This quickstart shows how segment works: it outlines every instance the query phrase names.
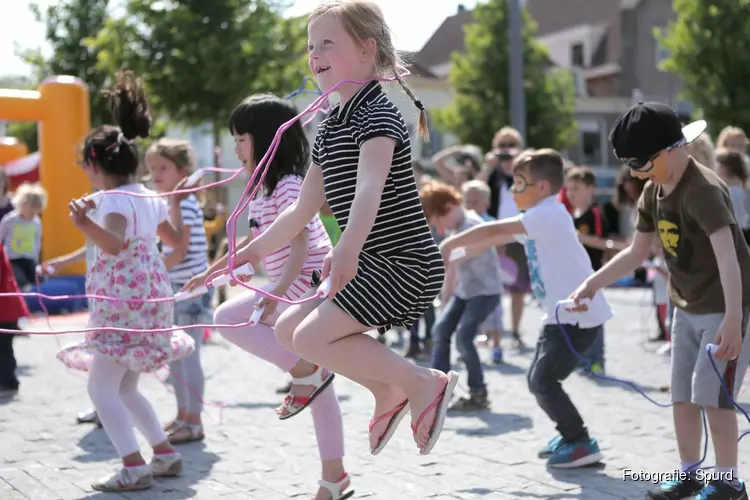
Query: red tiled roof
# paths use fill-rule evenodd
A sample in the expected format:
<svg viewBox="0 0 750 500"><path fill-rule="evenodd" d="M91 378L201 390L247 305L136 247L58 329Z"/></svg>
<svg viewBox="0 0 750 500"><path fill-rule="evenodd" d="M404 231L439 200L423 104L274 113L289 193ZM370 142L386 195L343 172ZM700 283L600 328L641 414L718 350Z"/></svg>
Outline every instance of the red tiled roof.
<svg viewBox="0 0 750 500"><path fill-rule="evenodd" d="M464 26L473 21L473 10L462 10L456 14L445 19L417 54L417 59L420 65L424 67L429 68L449 61L450 57L453 52L463 52L465 48Z"/></svg>

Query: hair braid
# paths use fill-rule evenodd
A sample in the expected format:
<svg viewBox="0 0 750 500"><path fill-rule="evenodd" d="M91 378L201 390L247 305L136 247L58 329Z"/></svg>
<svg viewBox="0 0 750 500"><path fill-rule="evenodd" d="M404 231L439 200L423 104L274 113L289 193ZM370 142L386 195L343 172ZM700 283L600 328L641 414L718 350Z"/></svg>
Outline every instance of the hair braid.
<svg viewBox="0 0 750 500"><path fill-rule="evenodd" d="M413 102L419 111L418 126L418 134L425 142L429 142L429 132L425 108L422 102L418 99L416 97L413 92L402 77L398 73L398 68L394 69L394 74L396 79L407 95Z"/></svg>

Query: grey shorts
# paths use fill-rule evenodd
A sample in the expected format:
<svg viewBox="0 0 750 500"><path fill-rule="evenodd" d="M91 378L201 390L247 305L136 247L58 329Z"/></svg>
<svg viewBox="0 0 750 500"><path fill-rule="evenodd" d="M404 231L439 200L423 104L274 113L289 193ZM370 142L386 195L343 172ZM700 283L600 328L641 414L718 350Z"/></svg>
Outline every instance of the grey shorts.
<svg viewBox="0 0 750 500"><path fill-rule="evenodd" d="M715 336L725 314L690 314L676 307L671 328L672 349L671 353L671 384L672 402L690 402L701 406L726 409L734 409L732 402L721 385L719 377L713 367L706 351L707 344L715 342ZM749 310L744 312L743 319L743 346L740 356L734 360L728 361L713 360L718 371L724 379L726 388L735 399L739 393L750 359L750 337L747 332Z"/></svg>
<svg viewBox="0 0 750 500"><path fill-rule="evenodd" d="M213 324L213 311L211 303L212 299L212 290L201 296L184 301L175 303L174 312L174 325L183 327L198 324ZM173 290L175 293L181 289L182 285L177 285L173 284Z"/></svg>

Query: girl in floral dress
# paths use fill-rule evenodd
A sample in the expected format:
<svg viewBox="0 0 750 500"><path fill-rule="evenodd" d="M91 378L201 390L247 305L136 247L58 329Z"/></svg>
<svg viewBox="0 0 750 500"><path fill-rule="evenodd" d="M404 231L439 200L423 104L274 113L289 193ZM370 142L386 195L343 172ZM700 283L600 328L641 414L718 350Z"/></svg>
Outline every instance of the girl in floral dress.
<svg viewBox="0 0 750 500"><path fill-rule="evenodd" d="M176 245L182 236L183 226L179 202L185 196L172 196L171 211L161 199L134 180L139 156L133 141L134 137L148 137L150 127L149 106L139 81L130 72L117 75L116 87L109 92L110 104L119 126L102 126L91 132L84 142L83 167L95 189L133 192L136 196L107 193L97 203L94 220L87 215L96 203L83 198L70 203L71 220L95 246L95 257L87 276L87 294L138 300L171 298L172 290L164 263L157 248L157 235L167 244ZM131 333L107 330L108 327L139 330L169 330L173 323L173 302L121 302L91 298L88 327L103 329L87 333L84 341L63 348L56 357L68 367L89 372L88 391L101 423L122 461L123 469L91 485L97 491L130 491L147 489L153 485L154 477L175 476L182 471L182 458L171 446L152 406L138 390L140 372L152 372L194 351L194 341L184 332ZM153 459L147 465L137 443L134 426L141 432L153 449Z"/></svg>

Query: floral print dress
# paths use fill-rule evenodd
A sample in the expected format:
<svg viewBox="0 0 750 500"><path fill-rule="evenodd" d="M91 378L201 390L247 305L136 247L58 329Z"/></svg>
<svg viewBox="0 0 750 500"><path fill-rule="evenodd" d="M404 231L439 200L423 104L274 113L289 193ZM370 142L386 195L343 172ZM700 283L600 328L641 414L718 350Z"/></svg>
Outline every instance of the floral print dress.
<svg viewBox="0 0 750 500"><path fill-rule="evenodd" d="M169 330L173 328L174 301L170 300L147 303L134 301L126 302L89 298L89 319L87 328L102 328L96 331L87 332L84 341L61 348L56 357L70 368L89 372L94 355L104 355L134 371L143 372L155 372L169 363L187 356L195 350L193 339L182 330L154 332L128 332L107 330L111 328L142 330ZM148 240L141 236L134 236L127 239L121 252L116 256L108 254L95 247L95 257L87 277L86 286L87 294L137 300L150 299L170 299L173 295L166 268L157 248L155 237Z"/></svg>

